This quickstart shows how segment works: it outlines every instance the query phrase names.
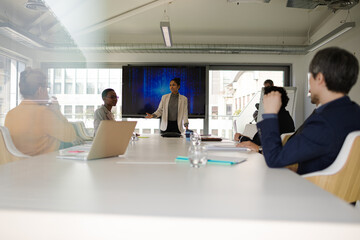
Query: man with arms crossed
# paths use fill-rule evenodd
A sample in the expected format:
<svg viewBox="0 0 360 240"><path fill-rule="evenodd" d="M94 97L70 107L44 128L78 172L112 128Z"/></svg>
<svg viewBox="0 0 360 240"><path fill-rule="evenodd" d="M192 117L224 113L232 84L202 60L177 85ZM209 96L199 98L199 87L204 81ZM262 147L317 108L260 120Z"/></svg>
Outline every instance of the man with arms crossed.
<svg viewBox="0 0 360 240"><path fill-rule="evenodd" d="M357 80L359 69L358 60L350 53L342 49L336 48L327 48L318 52L314 57L309 66L310 78L309 82L312 103L319 103L320 105L310 117L304 121L302 130L298 132L282 147L278 126L277 115L281 105L281 100L280 93L276 92L271 92L264 97L264 120L257 124L263 146L263 151L267 165L270 167L283 167L291 164L298 163L297 173L304 174L324 169L331 165L337 156L347 135L353 131L360 130L360 109L359 105L351 101L347 95Z"/></svg>

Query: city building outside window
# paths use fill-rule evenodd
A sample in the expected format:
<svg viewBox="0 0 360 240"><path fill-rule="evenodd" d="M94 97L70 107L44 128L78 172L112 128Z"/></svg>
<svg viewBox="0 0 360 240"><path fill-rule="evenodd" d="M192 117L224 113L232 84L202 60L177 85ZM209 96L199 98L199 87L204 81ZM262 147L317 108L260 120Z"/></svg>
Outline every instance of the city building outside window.
<svg viewBox="0 0 360 240"><path fill-rule="evenodd" d="M20 73L25 69L26 65L25 61L24 61L0 54L0 125L4 125L5 117L8 111L17 106L21 101L21 97L19 93L19 88L18 86Z"/></svg>
<svg viewBox="0 0 360 240"><path fill-rule="evenodd" d="M121 101L122 69L120 68L49 68L48 71L50 94L57 97L63 113L69 121L83 121L86 127L90 129L93 128L94 111L104 103L101 96L102 91L107 88L113 88L119 97L118 105L112 110L117 120L121 120Z"/></svg>
<svg viewBox="0 0 360 240"><path fill-rule="evenodd" d="M247 67L243 70L222 70L220 66L215 69L209 71L209 104L208 108L211 115L208 117L209 121L209 133L225 138L232 139L235 132L234 129L234 120L240 117L245 118L247 123L253 122L253 114L256 110L255 103L258 103L260 99L260 92L263 86L263 82L267 79L273 79L275 86L284 86L285 82L286 70L278 69L262 70L260 66L257 70L246 69Z"/></svg>

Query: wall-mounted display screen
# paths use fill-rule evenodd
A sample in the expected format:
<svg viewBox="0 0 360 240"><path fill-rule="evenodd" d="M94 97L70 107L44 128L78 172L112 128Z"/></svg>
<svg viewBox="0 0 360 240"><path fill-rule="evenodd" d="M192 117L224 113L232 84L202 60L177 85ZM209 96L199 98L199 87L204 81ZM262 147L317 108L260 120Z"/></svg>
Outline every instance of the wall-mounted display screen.
<svg viewBox="0 0 360 240"><path fill-rule="evenodd" d="M188 112L190 118L205 118L206 84L206 68L201 66L124 66L123 69L122 106L122 117L144 117L145 113L153 113L157 108L160 102L162 95L170 93L169 85L171 80L176 77L181 79L181 86L179 92L182 95L186 96L188 99Z"/></svg>

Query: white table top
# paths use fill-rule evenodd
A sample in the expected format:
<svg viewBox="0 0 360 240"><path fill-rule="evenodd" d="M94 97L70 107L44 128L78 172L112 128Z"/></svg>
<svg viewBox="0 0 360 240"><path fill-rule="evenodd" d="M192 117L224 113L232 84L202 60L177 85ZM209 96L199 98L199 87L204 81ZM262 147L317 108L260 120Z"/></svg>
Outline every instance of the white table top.
<svg viewBox="0 0 360 240"><path fill-rule="evenodd" d="M252 152L239 152L223 153L247 158L246 162L233 166L208 165L199 169L191 168L188 163L175 163L174 159L179 155L186 156L189 143L184 139L171 138L165 139L153 134L148 138L140 138L138 142L130 144L125 155L115 158L87 161L56 159L57 152L11 163L0 166L0 226L9 226L0 232L0 239L6 239L1 236L10 236L14 239L74 239L99 239L108 236L110 240L119 236L133 238L179 239L190 235L211 238L237 238L242 236L251 239L263 238L288 239L290 233L292 239L297 239L316 236L321 238L325 236L329 239L343 238L344 234L351 239L360 237L360 211L339 199L324 191L287 169L271 169L266 166L262 155Z"/></svg>

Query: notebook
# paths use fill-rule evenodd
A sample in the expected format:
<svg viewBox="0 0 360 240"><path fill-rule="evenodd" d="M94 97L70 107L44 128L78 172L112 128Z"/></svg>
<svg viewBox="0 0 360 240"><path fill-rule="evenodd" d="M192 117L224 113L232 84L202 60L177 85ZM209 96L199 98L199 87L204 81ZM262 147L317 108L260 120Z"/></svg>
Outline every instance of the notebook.
<svg viewBox="0 0 360 240"><path fill-rule="evenodd" d="M101 158L112 157L124 154L126 150L129 143L131 137L133 133L137 122L133 121L101 121L96 135L93 140L92 144L88 144L76 146L69 148L60 150L57 158L84 160L100 159Z"/></svg>
<svg viewBox="0 0 360 240"><path fill-rule="evenodd" d="M252 151L248 148L244 147L235 147L237 146L233 144L231 145L207 145L205 146L206 150L211 151L243 151L247 152L248 151Z"/></svg>

